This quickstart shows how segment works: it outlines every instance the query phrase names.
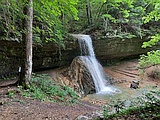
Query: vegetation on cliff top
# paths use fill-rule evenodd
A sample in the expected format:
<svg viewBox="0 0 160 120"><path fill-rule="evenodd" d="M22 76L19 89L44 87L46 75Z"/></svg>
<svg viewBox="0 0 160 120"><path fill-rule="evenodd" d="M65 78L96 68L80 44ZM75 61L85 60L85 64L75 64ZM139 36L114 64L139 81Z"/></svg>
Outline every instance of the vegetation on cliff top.
<svg viewBox="0 0 160 120"><path fill-rule="evenodd" d="M88 0L87 2L84 0L79 1L77 0L68 0L66 1L62 0L58 1L58 0L54 1L54 2L50 0L44 1L43 0L39 1L35 0L33 3L34 12L33 15L33 41L41 44L46 41L53 41L62 45L62 41L65 37L66 33L82 33L92 34L97 35L95 34L100 34L104 36L115 36L119 37L132 36L130 37L138 36L142 38L143 36L156 34L159 30L158 25L160 25L159 18L159 0L155 0L151 1L147 0L140 0L142 1L136 0ZM12 38L15 40L22 41L22 35L25 31L23 28L23 19L26 17L23 12L24 4L23 0L16 1L18 0L0 0L0 28L1 28L0 32L3 37Z"/></svg>

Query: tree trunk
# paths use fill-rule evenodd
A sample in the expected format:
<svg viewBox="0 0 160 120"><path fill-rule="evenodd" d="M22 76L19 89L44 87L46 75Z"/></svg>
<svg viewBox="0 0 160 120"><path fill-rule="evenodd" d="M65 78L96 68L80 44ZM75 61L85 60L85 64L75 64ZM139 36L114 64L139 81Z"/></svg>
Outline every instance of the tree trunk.
<svg viewBox="0 0 160 120"><path fill-rule="evenodd" d="M28 87L30 84L31 77L32 71L32 28L33 12L33 1L31 0L26 1L28 2L27 7L26 16L27 14L28 18L26 18L26 34L25 38L26 44L26 53L25 68L25 83Z"/></svg>
<svg viewBox="0 0 160 120"><path fill-rule="evenodd" d="M87 12L88 24L91 25L92 23L91 15L91 11L90 0L87 0L86 10Z"/></svg>
<svg viewBox="0 0 160 120"><path fill-rule="evenodd" d="M21 85L25 88L28 88L30 86L30 82L32 73L32 29L33 13L33 1L31 0L27 0L25 3L24 10L23 12L25 17L23 21L23 28L25 31L25 33L23 33L22 50L23 48L22 56L21 67L19 69L19 79L16 84Z"/></svg>

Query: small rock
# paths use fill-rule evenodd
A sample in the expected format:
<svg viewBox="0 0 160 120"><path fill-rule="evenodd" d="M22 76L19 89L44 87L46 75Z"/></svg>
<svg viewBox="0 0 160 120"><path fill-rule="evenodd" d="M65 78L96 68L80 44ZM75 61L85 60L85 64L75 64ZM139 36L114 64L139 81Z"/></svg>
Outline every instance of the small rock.
<svg viewBox="0 0 160 120"><path fill-rule="evenodd" d="M2 100L1 102L0 100L0 105L3 105L7 103L7 101L6 100Z"/></svg>
<svg viewBox="0 0 160 120"><path fill-rule="evenodd" d="M5 103L2 101L0 101L0 105L3 105Z"/></svg>
<svg viewBox="0 0 160 120"><path fill-rule="evenodd" d="M134 80L131 82L138 84L139 86L139 81L135 80Z"/></svg>
<svg viewBox="0 0 160 120"><path fill-rule="evenodd" d="M86 116L79 116L74 120L88 120L90 119Z"/></svg>
<svg viewBox="0 0 160 120"><path fill-rule="evenodd" d="M139 86L139 81L135 80L133 80L130 86L130 88L137 89Z"/></svg>
<svg viewBox="0 0 160 120"><path fill-rule="evenodd" d="M91 114L87 114L78 116L75 120L99 120L104 118L103 113L103 111L98 111L100 112L95 112Z"/></svg>

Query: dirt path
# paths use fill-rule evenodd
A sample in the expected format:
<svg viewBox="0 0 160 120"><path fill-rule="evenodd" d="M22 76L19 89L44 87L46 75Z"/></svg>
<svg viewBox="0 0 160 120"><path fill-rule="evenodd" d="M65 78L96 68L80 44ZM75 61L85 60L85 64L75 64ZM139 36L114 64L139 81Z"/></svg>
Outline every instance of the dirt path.
<svg viewBox="0 0 160 120"><path fill-rule="evenodd" d="M0 120L74 120L77 116L85 114L91 114L97 110L100 110L101 108L100 106L92 104L88 102L80 101L80 103L73 105L60 105L60 103L56 103L52 102L42 101L27 99L18 95L14 96L14 98L10 98L6 95L1 93L0 98ZM4 94L7 88L1 88L0 91L4 91L3 92ZM11 88L8 89L17 89L13 87Z"/></svg>

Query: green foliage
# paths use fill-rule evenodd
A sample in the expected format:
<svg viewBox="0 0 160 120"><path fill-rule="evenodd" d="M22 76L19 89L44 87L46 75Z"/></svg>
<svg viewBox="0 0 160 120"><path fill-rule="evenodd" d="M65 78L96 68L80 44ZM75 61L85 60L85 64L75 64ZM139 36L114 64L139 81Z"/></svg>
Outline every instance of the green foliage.
<svg viewBox="0 0 160 120"><path fill-rule="evenodd" d="M158 21L160 18L160 14L159 10L160 6L160 1L158 0L153 0L148 2L150 2L150 3L154 8L152 11L147 14L148 15L143 17L144 23L147 23L153 19L156 21Z"/></svg>
<svg viewBox="0 0 160 120"><path fill-rule="evenodd" d="M116 23L116 19L109 14L106 14L102 15L102 18L107 18L113 22Z"/></svg>
<svg viewBox="0 0 160 120"><path fill-rule="evenodd" d="M33 40L35 43L42 44L45 42L53 41L60 45L63 45L63 40L67 32L75 32L77 33L82 31L85 29L94 27L106 31L102 34L108 35L112 35L113 32L116 31L116 35L123 33L128 33L142 37L145 35L144 24L142 20L142 16L145 23L150 21L153 17L156 21L159 20L159 0L153 0L152 2L148 0L140 0L142 1L136 0L88 0L90 1L82 0L81 1L75 0L44 0L38 1L40 0L34 0L33 3L34 12L33 31ZM4 36L16 38L20 40L22 39L22 34L26 32L23 28L23 18L25 17L23 13L24 1L20 0L19 1L15 0L1 0L0 9L0 28L4 31L0 31ZM86 6L90 2L91 10L91 18L92 24L89 25L87 21ZM151 10L156 9L153 11Z"/></svg>
<svg viewBox="0 0 160 120"><path fill-rule="evenodd" d="M147 23L153 20L153 18L156 22L157 21L160 19L160 14L159 10L160 6L160 1L158 0L154 0L149 3L153 6L154 6L154 9L149 13L148 14L148 15L143 17L142 20L143 18L144 23ZM142 48L151 47L160 41L160 33L157 34L151 37L151 40L148 42L144 42Z"/></svg>
<svg viewBox="0 0 160 120"><path fill-rule="evenodd" d="M53 84L50 77L44 74L35 74L32 78L32 79L31 83L32 85L29 89L25 90L24 89L22 95L26 97L29 97L35 99L42 100L57 101L69 103L75 103L78 99L78 95L70 88L66 86L61 86L57 84ZM22 89L21 87L20 89Z"/></svg>
<svg viewBox="0 0 160 120"><path fill-rule="evenodd" d="M150 41L146 42L143 43L142 48L151 47L154 45L156 45L160 40L160 34L156 34L155 36L152 36Z"/></svg>
<svg viewBox="0 0 160 120"><path fill-rule="evenodd" d="M78 29L75 28L76 31L86 29L86 27L90 28L94 27L101 30L100 33L102 30L102 34L109 36L112 36L113 33L116 33L116 35L125 34L123 33L128 33L142 37L144 34L141 26L143 25L142 18L144 14L146 14L145 10L145 6L147 3L142 0L143 1L135 0L90 0L91 8L91 13L92 25L88 25L86 21L87 19L86 9L85 6L87 3L83 0L84 1L79 1L81 6L78 6L79 14L80 21L76 22L78 24L82 27L81 28L76 26ZM82 5L83 7L83 8L81 7Z"/></svg>
<svg viewBox="0 0 160 120"><path fill-rule="evenodd" d="M74 22L76 21L71 22L74 27L73 29L72 25L70 30L74 32L80 32L82 31L88 33L94 33L94 30L96 34L108 36L119 35L126 33L127 33L143 38L143 36L149 35L153 35L153 33L156 29L157 23L158 25L160 24L158 21L151 24L144 24L142 18L147 15L154 9L154 5L148 0L140 0L142 1L136 0L89 0L91 8L91 15L92 23L91 25L87 23L87 19L86 8L87 2L84 0L80 1L77 7L79 11L79 19L81 20ZM157 5L156 8L158 8Z"/></svg>
<svg viewBox="0 0 160 120"><path fill-rule="evenodd" d="M51 0L42 0L40 1L35 1L34 4L34 20L36 24L32 25L34 26L34 35L33 40L37 41L38 38L38 43L41 43L41 41L47 41L45 42L53 41L60 45L63 45L62 39L63 41L64 36L67 32L65 28L66 23L68 22L67 19L71 19L72 17L76 20L78 20L78 16L77 18L78 12L75 6L77 4L77 0L65 0L67 1L61 0L55 0L54 2Z"/></svg>
<svg viewBox="0 0 160 120"><path fill-rule="evenodd" d="M8 97L13 98L15 97L16 93L16 91L15 90L11 90L7 92Z"/></svg>
<svg viewBox="0 0 160 120"><path fill-rule="evenodd" d="M9 37L16 38L20 39L21 37L21 32L22 32L21 30L22 26L20 25L23 25L18 23L22 23L22 18L23 20L24 16L22 12L22 4L20 0L19 2L16 0L1 0L0 3L0 31L1 35L2 35L9 38Z"/></svg>
<svg viewBox="0 0 160 120"><path fill-rule="evenodd" d="M44 0L38 1L40 0L37 0L33 1L34 14L33 19L33 41L36 43L43 44L41 43L46 42L53 41L60 45L63 45L63 41L64 36L67 32L65 28L66 22L67 24L67 19L73 19L78 20L78 12L74 5L76 5L78 1L76 0L53 0L55 1L49 0ZM23 28L23 19L27 17L23 13L25 1L21 0L17 1L18 0L1 0L0 3L0 32L3 37L12 38L13 38L20 41L22 40L22 35L26 32ZM67 17L66 18L66 19L63 18Z"/></svg>
<svg viewBox="0 0 160 120"><path fill-rule="evenodd" d="M142 66L152 65L159 64L160 64L160 51L158 50L154 51L152 51L147 53L147 57L146 55L141 55L139 64ZM159 10L160 6L160 1L158 0L154 0L149 3L153 6L154 6L154 9L145 16L142 18L145 24L146 23L147 23L153 20L158 21L160 18L160 14ZM143 43L142 48L151 47L154 45L156 45L160 40L160 33L155 34L154 36L152 36L150 41L146 42Z"/></svg>
<svg viewBox="0 0 160 120"><path fill-rule="evenodd" d="M149 66L160 64L160 50L155 50L157 51L153 51L147 52L147 55L141 55L139 60L139 64L142 68L143 67L150 65Z"/></svg>

